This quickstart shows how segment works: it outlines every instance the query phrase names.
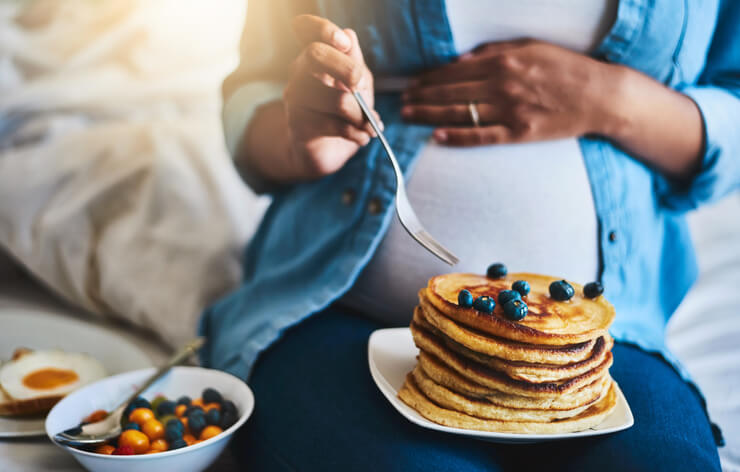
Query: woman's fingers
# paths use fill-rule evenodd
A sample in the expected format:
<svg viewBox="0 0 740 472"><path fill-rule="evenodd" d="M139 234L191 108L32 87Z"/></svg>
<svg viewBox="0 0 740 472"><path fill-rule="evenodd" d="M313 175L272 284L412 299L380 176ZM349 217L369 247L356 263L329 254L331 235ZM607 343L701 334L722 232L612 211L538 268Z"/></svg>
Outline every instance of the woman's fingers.
<svg viewBox="0 0 740 472"><path fill-rule="evenodd" d="M351 89L356 87L360 82L364 73L364 65L351 58L333 47L327 44L320 42L312 42L304 48L293 64L293 72L304 76L311 75L319 77L327 75L343 83Z"/></svg>
<svg viewBox="0 0 740 472"><path fill-rule="evenodd" d="M474 146L490 144L498 144L502 143L513 142L515 137L510 128L503 125L496 125L492 126L465 128L439 128L434 131L433 136L436 141L442 144L454 146Z"/></svg>
<svg viewBox="0 0 740 472"><path fill-rule="evenodd" d="M355 126L335 116L303 108L298 108L289 113L288 118L295 137L302 141L310 141L311 139L323 137L340 137L354 142L361 146L368 144L371 138L370 134L366 131Z"/></svg>
<svg viewBox="0 0 740 472"><path fill-rule="evenodd" d="M283 95L284 101L292 106L304 107L316 111L337 116L358 127L363 127L365 121L361 110L351 93L334 88L330 88L314 78L309 76L288 84Z"/></svg>
<svg viewBox="0 0 740 472"><path fill-rule="evenodd" d="M313 15L304 14L294 17L292 23L294 32L301 43L305 46L313 42L321 42L330 45L343 52L348 52L352 46L351 40L346 32L330 21L324 18Z"/></svg>
<svg viewBox="0 0 740 472"><path fill-rule="evenodd" d="M439 125L461 125L470 126L474 124L468 104L436 105L411 104L403 106L401 110L401 115L405 120L416 123ZM479 116L480 124L486 124L504 121L506 118L506 112L509 107L503 106L498 106L487 103L479 103L475 105Z"/></svg>
<svg viewBox="0 0 740 472"><path fill-rule="evenodd" d="M494 100L501 97L501 93L493 83L489 80L478 80L409 88L403 95L403 99L407 104L420 103L432 105L438 105L460 103L465 103L471 101L483 101Z"/></svg>

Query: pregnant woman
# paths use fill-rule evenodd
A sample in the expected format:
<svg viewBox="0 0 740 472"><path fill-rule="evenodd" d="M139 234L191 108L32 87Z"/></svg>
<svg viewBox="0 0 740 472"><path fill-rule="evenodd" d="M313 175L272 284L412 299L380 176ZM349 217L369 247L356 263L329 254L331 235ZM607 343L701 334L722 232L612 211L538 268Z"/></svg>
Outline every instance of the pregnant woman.
<svg viewBox="0 0 740 472"><path fill-rule="evenodd" d="M697 269L682 213L739 187L740 172L740 43L733 37L740 25L740 3L720 0L562 0L558 1L388 0L250 1L240 66L224 86L226 139L247 182L257 191L273 193L274 199L246 254L245 280L239 289L207 310L200 327L210 340L203 361L248 379L258 398L255 414L234 443L238 459L255 470L529 470L719 470L717 448L722 433L707 419L702 398L664 343L665 324L695 279ZM635 417L634 427L613 435L533 445L495 445L422 429L398 415L372 384L367 365L367 338L377 328L408 325L419 290L431 276L451 270L415 243L401 228L393 212L395 181L391 167L349 90L360 90L381 119L406 176L410 199L429 232L461 258L454 271L483 273L490 262L504 261L511 270L552 274L583 283L600 279L616 309L613 375L625 393Z"/></svg>

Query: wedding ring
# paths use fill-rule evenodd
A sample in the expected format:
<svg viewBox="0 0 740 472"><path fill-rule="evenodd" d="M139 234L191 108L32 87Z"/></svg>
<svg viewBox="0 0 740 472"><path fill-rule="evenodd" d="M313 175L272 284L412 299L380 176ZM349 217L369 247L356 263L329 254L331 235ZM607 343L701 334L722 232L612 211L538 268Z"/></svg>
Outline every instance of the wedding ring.
<svg viewBox="0 0 740 472"><path fill-rule="evenodd" d="M468 104L468 108L472 122L475 127L480 127L480 117L476 103L473 101L469 101Z"/></svg>

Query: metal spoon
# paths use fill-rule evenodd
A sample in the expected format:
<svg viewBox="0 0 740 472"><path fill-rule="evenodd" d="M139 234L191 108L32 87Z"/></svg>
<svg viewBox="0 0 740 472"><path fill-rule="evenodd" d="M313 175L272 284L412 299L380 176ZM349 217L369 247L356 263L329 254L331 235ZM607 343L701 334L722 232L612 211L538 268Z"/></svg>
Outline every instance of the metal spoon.
<svg viewBox="0 0 740 472"><path fill-rule="evenodd" d="M119 435L122 431L121 418L127 406L155 382L164 375L174 366L184 361L197 351L205 342L205 338L197 338L186 345L171 358L166 364L161 367L150 377L133 393L115 409L107 414L102 420L69 429L55 435L53 439L62 444L72 446L87 446L100 444Z"/></svg>

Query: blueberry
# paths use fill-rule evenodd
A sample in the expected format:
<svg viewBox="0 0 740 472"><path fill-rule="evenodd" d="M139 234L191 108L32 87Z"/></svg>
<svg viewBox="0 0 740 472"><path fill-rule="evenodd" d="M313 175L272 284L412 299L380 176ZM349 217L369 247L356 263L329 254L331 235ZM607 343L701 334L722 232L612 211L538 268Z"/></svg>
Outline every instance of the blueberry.
<svg viewBox="0 0 740 472"><path fill-rule="evenodd" d="M184 431L178 428L174 427L166 427L165 430L165 438L168 442L172 443L172 442L183 438Z"/></svg>
<svg viewBox="0 0 740 472"><path fill-rule="evenodd" d="M584 286L584 295L588 298L592 299L597 297L603 294L604 290L603 285L599 282L590 282Z"/></svg>
<svg viewBox="0 0 740 472"><path fill-rule="evenodd" d="M496 279L502 278L506 276L508 272L506 266L502 263L494 263L488 267L487 272L487 277L491 278Z"/></svg>
<svg viewBox="0 0 740 472"><path fill-rule="evenodd" d="M234 414L235 416L239 414L235 405L232 401L228 400L224 400L221 405L221 412L223 413L230 412Z"/></svg>
<svg viewBox="0 0 740 472"><path fill-rule="evenodd" d="M221 420L220 425L223 431L227 429L237 422L237 415L235 411L223 410L221 416Z"/></svg>
<svg viewBox="0 0 740 472"><path fill-rule="evenodd" d="M175 413L175 409L176 403L170 400L166 400L161 402L158 406L156 410L156 416L163 416L170 415Z"/></svg>
<svg viewBox="0 0 740 472"><path fill-rule="evenodd" d="M181 435L183 433L185 429L183 424L179 419L175 418L176 419L171 419L165 424L165 428L168 429L174 429L180 431Z"/></svg>
<svg viewBox="0 0 740 472"><path fill-rule="evenodd" d="M129 404L124 412L123 416L127 418L132 411L137 408L151 408L150 402L140 396L135 399Z"/></svg>
<svg viewBox="0 0 740 472"><path fill-rule="evenodd" d="M491 297L487 296L480 296L474 300L473 304L473 308L479 311L484 313L491 314L495 307L495 301Z"/></svg>
<svg viewBox="0 0 740 472"><path fill-rule="evenodd" d="M468 290L464 290L459 291L458 298L458 305L461 307L468 308L472 306L474 299L472 293Z"/></svg>
<svg viewBox="0 0 740 472"><path fill-rule="evenodd" d="M207 425L205 414L197 412L193 412L188 418L188 426L191 432L197 437L201 434L200 433Z"/></svg>
<svg viewBox="0 0 740 472"><path fill-rule="evenodd" d="M141 429L139 425L137 423L133 422L129 422L123 427L123 431L134 429L133 430L141 431Z"/></svg>
<svg viewBox="0 0 740 472"><path fill-rule="evenodd" d="M528 307L526 303L519 299L514 299L509 301L503 305L503 310L506 316L510 319L516 321L522 320L526 316L528 312Z"/></svg>
<svg viewBox="0 0 740 472"><path fill-rule="evenodd" d="M181 448L187 447L187 442L186 444L185 440L181 437L176 439L175 440L169 441L169 450L173 450Z"/></svg>
<svg viewBox="0 0 740 472"><path fill-rule="evenodd" d="M185 405L189 406L191 403L191 398L187 396L181 396L177 401L177 405Z"/></svg>
<svg viewBox="0 0 740 472"><path fill-rule="evenodd" d="M203 391L202 396L203 402L207 404L210 403L221 403L223 399L220 393L216 390L212 388L207 388Z"/></svg>
<svg viewBox="0 0 740 472"><path fill-rule="evenodd" d="M502 307L509 301L517 299L520 300L521 296L518 291L510 290L502 290L498 295L498 302Z"/></svg>
<svg viewBox="0 0 740 472"><path fill-rule="evenodd" d="M563 280L552 282L549 286L550 296L554 299L560 301L566 301L573 297L575 293L574 288L568 282Z"/></svg>
<svg viewBox="0 0 740 472"><path fill-rule="evenodd" d="M195 405L192 405L187 408L184 414L184 416L188 416L194 411L199 410L202 412L203 412L203 408L199 406Z"/></svg>
<svg viewBox="0 0 740 472"><path fill-rule="evenodd" d="M516 280L512 285L512 289L519 293L522 297L527 296L530 291L530 286L528 282L523 280Z"/></svg>
<svg viewBox="0 0 740 472"><path fill-rule="evenodd" d="M221 421L221 413L218 409L214 408L207 412L205 416L206 418L206 423L209 425L219 425Z"/></svg>

